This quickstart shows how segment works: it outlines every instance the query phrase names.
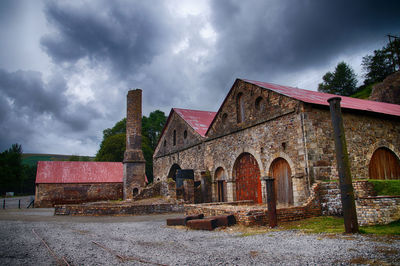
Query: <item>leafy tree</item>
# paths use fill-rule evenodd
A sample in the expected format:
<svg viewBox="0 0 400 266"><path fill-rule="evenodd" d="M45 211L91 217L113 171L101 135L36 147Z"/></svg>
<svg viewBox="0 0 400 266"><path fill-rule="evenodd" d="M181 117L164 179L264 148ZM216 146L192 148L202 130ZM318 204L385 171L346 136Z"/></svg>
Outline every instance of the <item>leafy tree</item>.
<svg viewBox="0 0 400 266"><path fill-rule="evenodd" d="M98 161L123 162L124 153L126 146L126 134L124 133L119 133L114 135L109 135L108 137L104 138L100 146L100 149L96 155L96 156L95 160Z"/></svg>
<svg viewBox="0 0 400 266"><path fill-rule="evenodd" d="M146 174L150 183L153 179L153 164L152 157L163 127L166 121L166 117L163 111L157 110L150 113L149 117L143 116L142 121L142 149L144 157L146 161ZM126 145L126 117L116 123L113 128L108 128L103 131L103 140L97 153L95 160L98 161L113 161L122 162Z"/></svg>
<svg viewBox="0 0 400 266"><path fill-rule="evenodd" d="M340 95L347 96L354 94L357 90L357 81L356 76L352 68L344 62L340 62L336 67L334 72L327 72L323 77L323 83L320 83L318 87L318 91L323 92Z"/></svg>
<svg viewBox="0 0 400 266"><path fill-rule="evenodd" d="M28 166L22 164L22 146L18 144L14 144L7 150L3 151L0 155L0 193L3 194L8 191L12 192L21 193L32 193L34 190L34 184L36 173L36 166Z"/></svg>
<svg viewBox="0 0 400 266"><path fill-rule="evenodd" d="M391 74L395 71L399 69L400 66L395 63L399 61L398 58L399 55L393 52L393 47L400 46L400 40L396 39L391 45L389 44L385 46L380 49L374 51L373 55L367 55L363 57L362 64L365 75L364 73L365 78L364 83L366 85L373 84L378 82L382 82L387 76ZM392 62L392 54L394 58L394 62Z"/></svg>

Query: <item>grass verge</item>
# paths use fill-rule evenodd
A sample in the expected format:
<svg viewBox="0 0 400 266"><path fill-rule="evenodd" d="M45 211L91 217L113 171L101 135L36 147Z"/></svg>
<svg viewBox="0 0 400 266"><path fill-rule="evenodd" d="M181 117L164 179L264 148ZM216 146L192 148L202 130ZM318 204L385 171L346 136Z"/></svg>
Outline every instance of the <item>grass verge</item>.
<svg viewBox="0 0 400 266"><path fill-rule="evenodd" d="M369 179L368 182L372 183L377 194L377 195L394 196L400 195L400 180L379 180Z"/></svg>
<svg viewBox="0 0 400 266"><path fill-rule="evenodd" d="M299 230L303 232L310 233L344 233L344 222L343 218L338 217L324 216L318 216L320 217L315 217L297 221L281 223L279 227L285 230ZM364 234L387 235L400 235L400 220L399 220L386 225L364 226L360 227L360 233Z"/></svg>

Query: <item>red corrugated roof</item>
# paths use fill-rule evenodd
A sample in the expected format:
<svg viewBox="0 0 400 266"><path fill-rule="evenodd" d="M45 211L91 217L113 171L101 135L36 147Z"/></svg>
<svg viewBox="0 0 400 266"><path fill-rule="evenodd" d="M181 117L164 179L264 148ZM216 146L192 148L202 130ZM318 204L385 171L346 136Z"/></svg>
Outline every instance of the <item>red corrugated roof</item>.
<svg viewBox="0 0 400 266"><path fill-rule="evenodd" d="M198 133L202 136L204 137L208 129L216 114L216 112L204 111L187 109L173 108L174 111L180 116Z"/></svg>
<svg viewBox="0 0 400 266"><path fill-rule="evenodd" d="M397 116L400 116L400 105L393 104L381 102L372 101L336 95L314 91L306 90L287 86L283 86L270 83L256 81L244 79L242 79L243 81L254 84L261 87L265 88L298 100L309 103L328 106L330 104L326 101L332 97L341 97L341 107L344 108L373 112L380 113Z"/></svg>
<svg viewBox="0 0 400 266"><path fill-rule="evenodd" d="M71 161L73 162L65 161L39 161L38 163L36 179L36 183L123 183L123 164L119 162L79 162Z"/></svg>

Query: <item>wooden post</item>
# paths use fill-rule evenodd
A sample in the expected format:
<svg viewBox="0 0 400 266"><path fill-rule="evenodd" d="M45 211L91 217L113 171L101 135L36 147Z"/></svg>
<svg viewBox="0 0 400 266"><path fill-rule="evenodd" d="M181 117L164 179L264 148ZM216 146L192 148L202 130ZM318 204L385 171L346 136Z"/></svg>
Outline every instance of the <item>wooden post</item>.
<svg viewBox="0 0 400 266"><path fill-rule="evenodd" d="M334 97L327 100L330 105L330 110L332 123L334 135L336 154L337 166L339 177L340 188L343 213L344 217L345 231L347 233L358 233L359 230L358 225L357 218L351 174L350 167L343 124L343 122L340 105L341 97Z"/></svg>

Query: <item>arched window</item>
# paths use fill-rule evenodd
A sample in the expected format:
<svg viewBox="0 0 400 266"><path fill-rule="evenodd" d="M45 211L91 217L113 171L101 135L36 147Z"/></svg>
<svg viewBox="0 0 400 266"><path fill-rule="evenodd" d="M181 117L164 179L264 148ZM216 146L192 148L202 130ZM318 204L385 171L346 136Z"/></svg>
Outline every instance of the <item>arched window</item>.
<svg viewBox="0 0 400 266"><path fill-rule="evenodd" d="M184 130L184 134L183 135L185 140L187 137L187 130Z"/></svg>
<svg viewBox="0 0 400 266"><path fill-rule="evenodd" d="M164 139L164 145L163 143L164 147L166 147L167 143L166 139L165 141Z"/></svg>
<svg viewBox="0 0 400 266"><path fill-rule="evenodd" d="M243 93L240 92L237 96L236 102L237 108L237 122L239 123L244 122L245 118L244 102L243 97Z"/></svg>
<svg viewBox="0 0 400 266"><path fill-rule="evenodd" d="M265 106L263 98L261 96L257 98L255 102L255 107L257 111L264 111L265 107L264 109Z"/></svg>
<svg viewBox="0 0 400 266"><path fill-rule="evenodd" d="M222 124L225 125L227 121L228 116L227 113L224 113L222 116Z"/></svg>
<svg viewBox="0 0 400 266"><path fill-rule="evenodd" d="M176 143L176 130L174 130L173 133L173 144L175 147Z"/></svg>

